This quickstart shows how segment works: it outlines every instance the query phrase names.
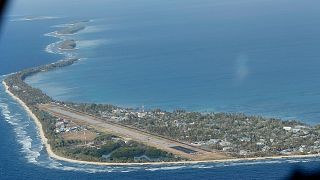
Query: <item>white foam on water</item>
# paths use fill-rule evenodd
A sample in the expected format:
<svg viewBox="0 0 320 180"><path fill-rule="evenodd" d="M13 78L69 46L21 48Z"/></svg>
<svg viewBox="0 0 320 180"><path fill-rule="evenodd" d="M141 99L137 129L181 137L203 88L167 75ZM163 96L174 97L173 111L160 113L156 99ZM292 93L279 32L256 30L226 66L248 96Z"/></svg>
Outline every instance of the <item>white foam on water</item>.
<svg viewBox="0 0 320 180"><path fill-rule="evenodd" d="M59 43L63 42L63 40L56 42L50 44L46 46L45 50L47 53L56 54L64 55L67 58L74 58L76 57L76 53L71 50L63 50L59 49Z"/></svg>
<svg viewBox="0 0 320 180"><path fill-rule="evenodd" d="M293 160L283 160L249 161L238 162L218 163L208 163L192 165L170 166L171 165L148 166L131 166L127 167L107 166L86 165L66 162L55 160L48 156L40 139L39 132L29 132L28 130L29 126L35 126L31 119L26 114L17 103L13 103L13 99L8 99L6 96L2 97L5 93L0 89L1 94L0 103L0 107L1 113L6 121L11 124L16 135L17 142L21 145L21 151L25 156L28 162L44 167L52 169L58 169L68 171L82 171L90 173L106 172L104 173L121 172L126 173L128 172L145 170L146 171L173 171L179 169L192 168L197 169L210 169L219 167L219 168L227 166L244 166L261 164L284 163L289 163L308 162L313 161L313 159ZM58 54L62 54L68 57L75 57L73 53L59 51L57 44L68 37L55 32L46 33L45 36L51 36L59 39L59 41L48 45L45 50L49 53ZM80 48L90 48L109 43L112 40L100 39L94 40L83 40L77 41L77 46ZM107 30L107 27L92 26L88 26L83 30L78 33L92 33ZM63 24L54 27L67 27L73 24ZM19 107L18 109L9 107L12 102L12 106Z"/></svg>
<svg viewBox="0 0 320 180"><path fill-rule="evenodd" d="M302 161L296 160L288 160L285 162L292 163L297 163Z"/></svg>
<svg viewBox="0 0 320 180"><path fill-rule="evenodd" d="M187 166L163 166L165 167L151 168L145 169L148 171L152 171L167 170L175 170L184 168Z"/></svg>
<svg viewBox="0 0 320 180"><path fill-rule="evenodd" d="M126 173L131 172L133 171L123 170L125 171L121 171L121 172Z"/></svg>
<svg viewBox="0 0 320 180"><path fill-rule="evenodd" d="M58 31L55 31L51 32L44 34L44 36L53 37L57 38L61 38L61 35L56 32Z"/></svg>
<svg viewBox="0 0 320 180"><path fill-rule="evenodd" d="M253 161L234 162L222 163L206 163L191 165L172 166L168 165L159 165L155 166L151 165L147 166L131 166L127 167L113 166L105 166L87 165L65 162L60 161L50 158L44 149L40 139L39 132L28 132L27 129L34 125L29 117L23 116L27 114L20 108L16 108L13 106L20 106L11 99L1 97L0 105L1 113L7 122L12 125L17 138L17 142L21 145L21 151L25 156L28 162L44 167L52 169L56 169L68 171L78 171L90 173L107 173L120 172L125 173L137 171L172 171L180 169L207 169L220 168L226 166L232 166L264 164L274 163L307 162L313 161L314 159L309 158L299 159L279 160Z"/></svg>
<svg viewBox="0 0 320 180"><path fill-rule="evenodd" d="M58 42L52 43L46 46L45 50L47 53L56 54L64 54L61 50L60 51L58 47L57 49L58 43L60 43L60 41Z"/></svg>
<svg viewBox="0 0 320 180"><path fill-rule="evenodd" d="M13 129L16 135L17 142L21 145L21 152L24 153L26 158L28 162L31 162L36 163L37 159L40 155L40 151L42 150L42 145L40 144L31 143L33 142L32 138L28 135L27 131L28 125L29 127L29 122L24 120L20 113L17 113L13 111L11 113L8 103L6 103L2 102L6 99L2 99L0 104L1 114L3 115L6 122L13 126Z"/></svg>

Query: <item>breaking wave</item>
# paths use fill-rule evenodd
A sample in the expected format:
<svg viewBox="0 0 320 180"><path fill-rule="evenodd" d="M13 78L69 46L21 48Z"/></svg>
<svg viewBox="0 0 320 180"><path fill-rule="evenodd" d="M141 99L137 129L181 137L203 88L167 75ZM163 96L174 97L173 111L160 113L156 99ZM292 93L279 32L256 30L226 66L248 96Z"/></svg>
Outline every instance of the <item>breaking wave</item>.
<svg viewBox="0 0 320 180"><path fill-rule="evenodd" d="M21 152L28 162L39 166L51 169L56 169L68 171L78 171L90 173L105 173L120 172L125 173L137 171L177 171L185 169L213 169L234 166L247 166L268 164L289 163L307 163L313 161L320 162L320 158L303 158L299 159L291 158L293 159L273 160L249 161L228 162L210 163L204 163L185 165L187 164L177 165L153 165L131 166L107 166L89 165L66 162L53 159L49 157L41 141L38 130L32 119L28 115L21 106L5 93L3 86L1 84L0 91L0 111L6 122L10 124L16 135L16 140L21 146Z"/></svg>
<svg viewBox="0 0 320 180"><path fill-rule="evenodd" d="M12 125L14 131L16 135L16 139L17 141L21 146L21 152L26 155L25 156L28 162L36 163L41 151L43 147L41 144L41 141L33 141L28 132L28 130L32 130L32 126L35 127L35 124L34 126L30 124L30 119L31 118L27 117L22 113L15 108L12 107L16 106L18 105L14 102L10 102L8 98L3 98L3 96L0 100L0 109L1 113L3 116L5 121ZM1 88L1 97L4 92ZM39 135L35 134L37 137L39 140ZM29 120L25 121L26 117Z"/></svg>
<svg viewBox="0 0 320 180"><path fill-rule="evenodd" d="M77 51L75 50L84 49L89 49L94 48L101 45L107 44L111 42L111 40L103 39L95 39L81 40L77 40L77 38L73 38L75 35L85 33L92 33L102 31L106 30L105 29L105 28L97 26L86 26L86 28L74 34L70 34L64 35L58 33L58 31L54 31L49 33L44 34L44 36L47 36L56 38L59 40L56 42L54 42L46 46L45 50L47 53L63 55L67 58L74 58L78 56ZM69 39L73 39L76 40L77 47L73 50L62 50L59 48L59 44L64 41ZM54 26L54 27L65 28L70 26L73 25L72 23L70 24L62 24Z"/></svg>
<svg viewBox="0 0 320 180"><path fill-rule="evenodd" d="M54 37L59 39L58 41L50 44L46 46L45 51L48 53L53 54L57 54L62 55L66 58L75 58L77 55L75 51L73 50L62 50L59 48L59 44L64 41L68 39L66 36L60 35L56 32L53 32L45 34L45 36L49 36Z"/></svg>
<svg viewBox="0 0 320 180"><path fill-rule="evenodd" d="M122 166L108 166L86 165L60 161L49 157L41 141L38 129L33 121L18 103L5 93L4 89L1 84L0 91L0 111L6 122L10 124L15 133L17 142L21 145L21 152L29 163L32 163L44 167L52 169L58 169L68 171L81 171L90 173L107 172L105 173L117 172L121 172L125 173L135 171L175 171L183 169L210 169L221 168L231 166L247 166L263 164L294 163L307 163L312 161L316 161L320 162L320 158L310 158L274 160L248 161L230 162L209 163L205 163L185 165L154 165L132 166L120 167ZM72 51L63 51L58 48L58 43L70 37L70 35L66 36L60 35L55 31L44 35L59 38L59 41L48 45L45 50L49 53L65 55L67 57L75 57L76 53ZM85 48L100 45L109 42L106 40L82 40L77 42L80 48ZM90 27L82 33L97 32L103 29L95 27ZM68 24L58 25L65 28ZM0 77L1 82L4 77Z"/></svg>

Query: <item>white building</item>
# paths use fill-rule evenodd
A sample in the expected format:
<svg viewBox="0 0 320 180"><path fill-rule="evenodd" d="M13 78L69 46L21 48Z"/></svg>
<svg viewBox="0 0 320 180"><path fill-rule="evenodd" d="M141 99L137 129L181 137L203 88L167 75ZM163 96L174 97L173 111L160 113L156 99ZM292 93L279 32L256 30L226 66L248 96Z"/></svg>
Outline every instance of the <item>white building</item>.
<svg viewBox="0 0 320 180"><path fill-rule="evenodd" d="M287 126L283 127L283 129L287 131L291 131L292 127L285 127Z"/></svg>

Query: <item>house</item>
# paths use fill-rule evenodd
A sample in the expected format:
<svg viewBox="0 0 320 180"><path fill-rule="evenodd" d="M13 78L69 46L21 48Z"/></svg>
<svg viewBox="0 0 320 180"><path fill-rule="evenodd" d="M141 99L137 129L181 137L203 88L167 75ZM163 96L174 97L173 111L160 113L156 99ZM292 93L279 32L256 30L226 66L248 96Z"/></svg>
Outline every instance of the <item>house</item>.
<svg viewBox="0 0 320 180"><path fill-rule="evenodd" d="M239 155L244 156L248 155L248 152L245 150L240 150L239 153Z"/></svg>
<svg viewBox="0 0 320 180"><path fill-rule="evenodd" d="M17 91L21 90L20 87L19 87L15 85L13 85L13 89Z"/></svg>
<svg viewBox="0 0 320 180"><path fill-rule="evenodd" d="M233 144L227 141L221 141L219 144L219 145L224 147L227 146L231 146Z"/></svg>
<svg viewBox="0 0 320 180"><path fill-rule="evenodd" d="M290 149L287 149L283 150L279 153L283 154L288 155L292 154L292 150Z"/></svg>
<svg viewBox="0 0 320 180"><path fill-rule="evenodd" d="M295 128L292 129L293 133L298 133L300 130L301 129Z"/></svg>
<svg viewBox="0 0 320 180"><path fill-rule="evenodd" d="M297 125L296 127L295 125L295 128L300 129L310 129L310 127L305 126L301 125Z"/></svg>
<svg viewBox="0 0 320 180"><path fill-rule="evenodd" d="M287 126L283 127L283 129L287 131L291 131L292 127L285 127Z"/></svg>
<svg viewBox="0 0 320 180"><path fill-rule="evenodd" d="M270 147L268 146L264 146L262 149L263 152L269 151L270 149Z"/></svg>
<svg viewBox="0 0 320 180"><path fill-rule="evenodd" d="M221 150L226 151L233 149L230 147L225 147Z"/></svg>
<svg viewBox="0 0 320 180"><path fill-rule="evenodd" d="M251 138L247 137L243 137L239 139L241 142L250 142L251 140Z"/></svg>
<svg viewBox="0 0 320 180"><path fill-rule="evenodd" d="M140 112L137 114L139 118L142 118L146 116L146 113L142 112Z"/></svg>
<svg viewBox="0 0 320 180"><path fill-rule="evenodd" d="M259 146L263 146L264 144L264 142L257 142L256 145Z"/></svg>
<svg viewBox="0 0 320 180"><path fill-rule="evenodd" d="M197 142L191 143L191 145L196 146L200 146L204 144L205 144L202 140L201 142Z"/></svg>
<svg viewBox="0 0 320 180"><path fill-rule="evenodd" d="M216 144L222 141L219 139L211 139L206 143L209 144Z"/></svg>

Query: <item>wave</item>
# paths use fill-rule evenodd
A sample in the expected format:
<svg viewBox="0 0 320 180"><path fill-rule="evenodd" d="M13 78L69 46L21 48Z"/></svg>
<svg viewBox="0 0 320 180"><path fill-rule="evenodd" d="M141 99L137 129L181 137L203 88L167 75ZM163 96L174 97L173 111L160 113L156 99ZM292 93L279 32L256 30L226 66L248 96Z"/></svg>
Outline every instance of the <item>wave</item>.
<svg viewBox="0 0 320 180"><path fill-rule="evenodd" d="M148 171L156 171L163 170L161 171L166 170L175 170L184 168L187 166L167 166L165 167L151 168L145 169Z"/></svg>
<svg viewBox="0 0 320 180"><path fill-rule="evenodd" d="M59 44L65 40L60 40L62 41L58 41L50 44L46 46L45 50L47 53L54 54L64 55L66 59L67 58L75 58L77 56L76 52L75 52L72 50L63 50L59 48Z"/></svg>
<svg viewBox="0 0 320 180"><path fill-rule="evenodd" d="M77 164L55 160L48 156L42 143L34 122L30 118L16 102L6 95L1 96L4 94L3 88L0 88L0 105L1 113L6 121L11 124L16 135L17 142L21 145L21 151L25 156L28 162L44 167L52 169L58 169L68 171L82 171L90 173L99 173L103 172L107 173L116 172L121 172L125 173L135 171L174 171L180 169L209 169L226 167L231 166L244 166L275 163L297 163L315 161L320 161L319 158L284 160L275 160L253 161L210 163L204 163L192 165L181 165L175 166L165 165L151 166L153 165L123 167L115 166L107 166L85 165ZM66 39L66 36L59 34L55 31L44 35L59 38L59 41L48 45L45 50L49 53L65 55L67 57L74 57L75 53L60 51L57 44ZM109 43L110 41L103 39L99 39L95 40L83 40L77 41L79 48L87 48ZM92 26L83 31L83 33L96 32L103 29ZM68 24L58 26L68 26ZM33 131L30 127L34 127Z"/></svg>
<svg viewBox="0 0 320 180"><path fill-rule="evenodd" d="M90 173L96 173L127 172L136 171L142 168L138 167L133 168L129 167L103 166L77 164L56 160L48 156L45 148L41 141L38 129L31 118L23 109L23 108L8 95L6 94L2 85L0 85L0 114L7 123L11 125L16 138L16 142L20 145L20 152L25 158L27 162L43 167L51 169L55 169L69 171L78 171ZM0 78L1 81L4 78Z"/></svg>
<svg viewBox="0 0 320 180"><path fill-rule="evenodd" d="M82 171L91 173L102 172L113 172L116 168L100 167L84 165L73 164L62 162L55 160L48 156L45 150L40 138L39 133L33 121L20 106L4 92L4 89L1 84L0 89L0 112L6 122L11 125L16 136L16 141L21 147L20 151L24 156L27 162L44 167L52 169L57 169L69 171ZM128 169L122 168L121 171L124 171Z"/></svg>
<svg viewBox="0 0 320 180"><path fill-rule="evenodd" d="M187 169L211 169L235 166L247 166L268 164L277 163L304 163L314 161L320 161L319 158L286 159L280 160L270 160L252 161L230 162L208 163L204 163L185 165L154 165L132 166L123 167L119 166L103 166L91 165L77 164L56 160L48 156L42 143L34 122L30 118L16 102L3 92L3 88L0 88L0 107L1 113L7 123L11 124L16 135L16 140L21 146L21 153L23 153L28 162L43 167L67 171L78 171L90 173L111 173L118 172L125 173L139 171L173 171Z"/></svg>
<svg viewBox="0 0 320 180"><path fill-rule="evenodd" d="M236 162L224 162L208 163L204 163L185 165L153 165L131 166L126 167L110 166L84 165L61 161L53 159L49 157L42 145L38 131L27 131L32 127L36 127L33 122L23 109L16 107L20 105L16 103L9 97L5 96L1 88L0 89L0 105L1 113L7 122L12 125L17 138L17 142L22 145L21 151L29 162L40 166L52 169L57 169L67 171L78 171L90 173L107 173L120 172L125 173L137 171L174 171L186 169L212 169L236 166L247 166L271 164L277 164L306 163L314 161L320 161L320 158L303 158L299 159L295 158L291 158L275 160L270 160L248 161L245 160Z"/></svg>
<svg viewBox="0 0 320 180"><path fill-rule="evenodd" d="M45 50L47 53L63 55L67 58L74 58L78 55L77 54L74 50L78 50L80 49L87 48L91 48L109 43L111 42L110 40L102 39L81 40L76 40L76 48L73 50L61 50L59 47L59 44L66 40L69 40L73 38L71 37L78 33L88 33L95 32L103 30L102 28L98 28L98 26L87 26L85 29L78 32L74 34L67 35L63 34L59 34L58 31L55 31L44 34L44 36L46 36L53 37L58 39L58 41L52 43L46 46ZM70 26L73 24L60 24L62 25L58 25L58 27L63 27L65 28Z"/></svg>
<svg viewBox="0 0 320 180"><path fill-rule="evenodd" d="M13 126L13 129L16 135L17 141L21 146L21 152L25 154L27 156L25 156L28 162L36 163L37 159L40 155L40 151L42 150L42 145L38 143L33 143L33 142L32 138L28 135L27 130L30 124L28 122L24 121L24 117L19 113L10 111L10 109L9 104L2 102L6 100L7 99L2 99L0 105L1 112L4 117L5 121L9 123L9 124Z"/></svg>

